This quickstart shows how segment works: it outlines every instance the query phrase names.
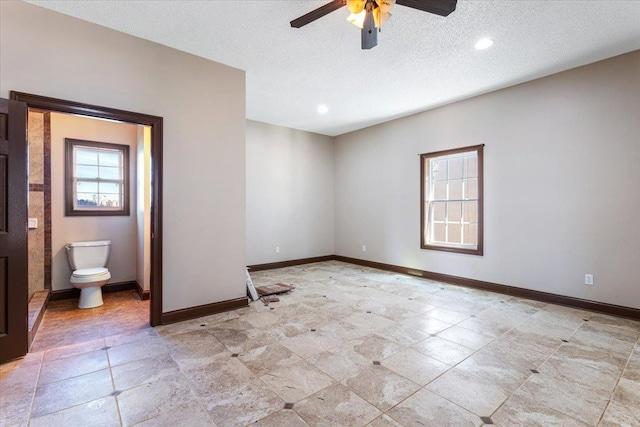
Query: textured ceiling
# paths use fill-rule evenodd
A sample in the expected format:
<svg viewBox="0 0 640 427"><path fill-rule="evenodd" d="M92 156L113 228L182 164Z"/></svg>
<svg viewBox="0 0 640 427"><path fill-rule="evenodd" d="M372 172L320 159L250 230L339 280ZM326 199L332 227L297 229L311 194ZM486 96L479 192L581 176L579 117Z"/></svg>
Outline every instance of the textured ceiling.
<svg viewBox="0 0 640 427"><path fill-rule="evenodd" d="M289 21L329 1L248 1L146 1L142 0L92 1L65 0L61 1L29 1L41 6L245 70L247 82L247 118L263 122L334 136L455 101L631 51L640 49L640 1L587 0L528 1L512 0L458 1L457 10L445 18L396 5L378 38L378 46L369 51L360 50L360 31L346 21L347 9L342 8L301 29L290 28ZM494 46L484 51L475 50L473 44L484 36L495 40ZM327 104L330 110L325 116L316 112L318 104Z"/></svg>

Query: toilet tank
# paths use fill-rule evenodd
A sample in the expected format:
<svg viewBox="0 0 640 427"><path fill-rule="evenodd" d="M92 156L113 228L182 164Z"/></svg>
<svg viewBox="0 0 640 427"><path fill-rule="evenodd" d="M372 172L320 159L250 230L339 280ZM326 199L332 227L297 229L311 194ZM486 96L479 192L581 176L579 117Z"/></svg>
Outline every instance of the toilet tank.
<svg viewBox="0 0 640 427"><path fill-rule="evenodd" d="M73 242L66 245L69 264L72 270L75 270L91 268L106 267L109 257L111 242L110 240L106 240L102 241Z"/></svg>

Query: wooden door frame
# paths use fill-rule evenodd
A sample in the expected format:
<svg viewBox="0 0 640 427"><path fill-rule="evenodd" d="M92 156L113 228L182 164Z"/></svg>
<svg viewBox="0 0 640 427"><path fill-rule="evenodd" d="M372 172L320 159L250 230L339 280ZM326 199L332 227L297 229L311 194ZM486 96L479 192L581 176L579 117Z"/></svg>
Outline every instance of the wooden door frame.
<svg viewBox="0 0 640 427"><path fill-rule="evenodd" d="M150 326L159 326L162 322L162 226L162 209L163 145L163 118L161 117L98 106L19 92L11 90L9 99L25 102L28 108L33 108L55 112L74 114L137 124L151 127L152 194L151 207L151 244L150 299Z"/></svg>

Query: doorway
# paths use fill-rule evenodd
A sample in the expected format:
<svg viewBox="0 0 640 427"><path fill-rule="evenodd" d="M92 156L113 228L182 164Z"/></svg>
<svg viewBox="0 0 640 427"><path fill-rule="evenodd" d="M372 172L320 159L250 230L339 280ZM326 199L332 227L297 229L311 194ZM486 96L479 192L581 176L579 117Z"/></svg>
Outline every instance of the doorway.
<svg viewBox="0 0 640 427"><path fill-rule="evenodd" d="M57 99L19 92L10 91L10 99L26 103L28 108L46 112L65 113L94 118L111 120L148 127L150 143L150 156L152 168L150 172L151 186L149 207L150 215L149 279L150 299L149 322L151 326L161 325L162 309L162 172L162 142L163 138L161 117L98 106Z"/></svg>

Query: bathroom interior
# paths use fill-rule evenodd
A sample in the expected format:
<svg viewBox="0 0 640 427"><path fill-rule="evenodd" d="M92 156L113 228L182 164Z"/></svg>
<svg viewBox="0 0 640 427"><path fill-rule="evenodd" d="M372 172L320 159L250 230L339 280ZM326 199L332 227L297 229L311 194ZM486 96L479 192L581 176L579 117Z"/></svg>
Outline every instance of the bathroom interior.
<svg viewBox="0 0 640 427"><path fill-rule="evenodd" d="M55 345L65 345L131 329L147 327L149 323L151 217L151 128L147 126L69 114L30 109L28 113L29 169L29 221L28 242L29 344L32 351ZM128 212L113 215L108 211L99 215L86 215L80 205L81 201L105 197L95 184L90 183L85 197L76 196L78 207L69 213L65 193L70 185L65 184L66 145L68 140L85 141L115 144L128 147L128 174L123 174L128 190L121 197L128 199ZM89 250L109 261L104 265L93 265L96 261L83 262L83 257ZM46 310L49 336L36 335ZM90 290L77 282L91 282ZM73 244L79 242L98 242L97 245ZM112 206L107 200L97 204ZM82 270L73 272L70 264ZM126 160L120 167L126 167Z"/></svg>

